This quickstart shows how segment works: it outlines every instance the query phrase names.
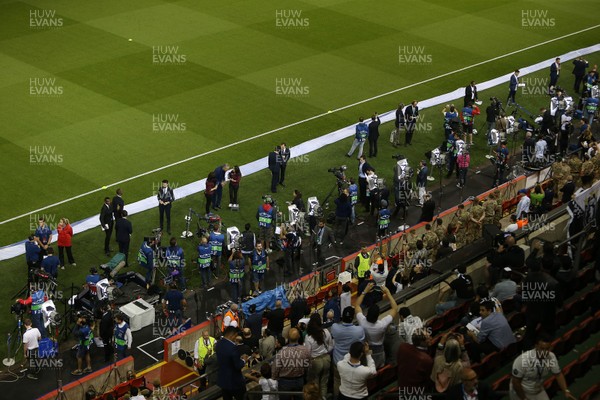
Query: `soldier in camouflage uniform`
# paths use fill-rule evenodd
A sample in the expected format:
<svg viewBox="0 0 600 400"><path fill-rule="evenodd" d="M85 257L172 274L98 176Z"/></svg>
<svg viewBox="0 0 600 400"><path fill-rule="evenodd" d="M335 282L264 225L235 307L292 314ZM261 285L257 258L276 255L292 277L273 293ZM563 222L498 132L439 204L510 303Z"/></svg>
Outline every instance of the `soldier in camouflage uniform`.
<svg viewBox="0 0 600 400"><path fill-rule="evenodd" d="M591 179L593 179L594 173L594 166L591 160L587 160L582 163L581 168L580 175L582 178L586 176L590 178Z"/></svg>
<svg viewBox="0 0 600 400"><path fill-rule="evenodd" d="M435 222L435 227L434 231L438 238L438 241L441 242L446 235L446 229L443 225L443 222L441 218L437 218Z"/></svg>
<svg viewBox="0 0 600 400"><path fill-rule="evenodd" d="M432 259L435 259L436 257L440 241L435 233L432 229L431 224L426 224L425 228L426 232L423 236L423 243L425 247L429 252Z"/></svg>
<svg viewBox="0 0 600 400"><path fill-rule="evenodd" d="M418 239L416 233L416 232L413 228L412 230L408 231L406 237L407 235L407 242L408 250L414 252L416 249L416 244Z"/></svg>
<svg viewBox="0 0 600 400"><path fill-rule="evenodd" d="M481 238L482 234L482 224L485 217L485 211L479 199L475 199L473 205L471 209L469 222L468 227L467 239L469 243Z"/></svg>
<svg viewBox="0 0 600 400"><path fill-rule="evenodd" d="M596 180L600 179L600 151L599 151L592 157L591 161L594 167L594 180Z"/></svg>
<svg viewBox="0 0 600 400"><path fill-rule="evenodd" d="M558 162L553 164L551 168L552 168L552 177L557 184L557 190L563 187L566 182L566 178L570 173L570 169L566 162L562 159Z"/></svg>
<svg viewBox="0 0 600 400"><path fill-rule="evenodd" d="M576 187L580 187L581 186L581 182L580 175L582 163L581 159L579 158L577 154L572 154L568 162L571 172L572 177L573 175L574 182Z"/></svg>
<svg viewBox="0 0 600 400"><path fill-rule="evenodd" d="M470 219L470 213L464 209L464 204L460 204L456 213L457 225L456 235L457 247L459 248L463 246L467 243L467 235L468 223Z"/></svg>
<svg viewBox="0 0 600 400"><path fill-rule="evenodd" d="M495 200L492 195L497 192L493 192L490 196L487 197L483 203L483 205L485 216L483 222L485 224L493 224L494 222L495 210L496 204Z"/></svg>

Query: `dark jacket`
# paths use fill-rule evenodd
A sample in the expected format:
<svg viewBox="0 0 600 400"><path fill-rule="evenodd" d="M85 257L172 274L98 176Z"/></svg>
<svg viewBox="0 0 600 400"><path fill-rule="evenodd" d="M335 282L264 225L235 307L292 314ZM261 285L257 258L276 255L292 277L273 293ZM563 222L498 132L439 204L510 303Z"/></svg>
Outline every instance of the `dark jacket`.
<svg viewBox="0 0 600 400"><path fill-rule="evenodd" d="M116 223L116 233L117 231L116 238L117 242L125 243L130 241L130 236L133 232L132 225L128 219L124 218L119 218Z"/></svg>
<svg viewBox="0 0 600 400"><path fill-rule="evenodd" d="M248 316L245 320L245 326L251 330L253 336L259 338L261 337L263 312L256 312Z"/></svg>
<svg viewBox="0 0 600 400"><path fill-rule="evenodd" d="M113 211L110 205L103 204L101 209L100 212L100 217L99 217L102 227L109 226L109 228L112 227L113 221Z"/></svg>
<svg viewBox="0 0 600 400"><path fill-rule="evenodd" d="M123 198L119 196L114 196L112 200L112 210L114 219L120 219L121 217L121 213L124 208L125 203L124 202Z"/></svg>
<svg viewBox="0 0 600 400"><path fill-rule="evenodd" d="M274 151L269 153L268 158L268 165L269 169L273 172L277 172L280 171L281 164L279 162L279 154Z"/></svg>
<svg viewBox="0 0 600 400"><path fill-rule="evenodd" d="M265 315L268 320L268 329L273 333L282 334L283 328L285 317L285 311L281 308L277 309L277 308L270 311Z"/></svg>
<svg viewBox="0 0 600 400"><path fill-rule="evenodd" d="M224 338L222 338L215 346L215 351L219 367L218 372L217 385L223 389L232 392L244 389L245 387L245 380L241 371L245 364L245 363L240 357L239 351L236 345L230 341Z"/></svg>
<svg viewBox="0 0 600 400"><path fill-rule="evenodd" d="M374 121L373 119L368 126L369 130L369 139L375 141L379 138L379 126L381 122L380 121L379 117L376 117Z"/></svg>

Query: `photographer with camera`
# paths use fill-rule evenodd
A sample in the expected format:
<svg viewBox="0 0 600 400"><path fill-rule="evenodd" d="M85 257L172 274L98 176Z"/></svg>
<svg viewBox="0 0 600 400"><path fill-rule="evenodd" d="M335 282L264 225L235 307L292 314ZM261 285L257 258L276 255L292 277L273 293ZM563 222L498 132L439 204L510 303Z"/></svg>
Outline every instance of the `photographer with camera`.
<svg viewBox="0 0 600 400"><path fill-rule="evenodd" d="M490 146L494 145L491 132L496 126L496 122L499 116L501 104L496 97L490 97L490 103L486 109L487 136L488 144Z"/></svg>
<svg viewBox="0 0 600 400"><path fill-rule="evenodd" d="M77 320L76 325L73 332L78 341L77 350L77 369L71 372L71 375L80 376L86 373L92 372L91 364L90 347L94 337L93 330L93 321L88 320L88 315L80 315ZM84 357L86 362L86 368L82 370L83 362Z"/></svg>
<svg viewBox="0 0 600 400"><path fill-rule="evenodd" d="M367 191L366 195L369 202L368 208L370 215L374 215L374 213L378 210L379 206L380 193L379 188L378 181L378 177L373 170L366 170Z"/></svg>
<svg viewBox="0 0 600 400"><path fill-rule="evenodd" d="M211 247L208 243L208 239L203 235L197 248L198 254L197 262L202 282L202 286L205 290L209 287L210 283L210 269L212 258L212 251Z"/></svg>
<svg viewBox="0 0 600 400"><path fill-rule="evenodd" d="M225 237L223 233L220 232L220 223L216 223L213 227L213 231L209 235L208 242L211 247L212 257L212 271L218 276L221 268L222 262L223 245L225 241Z"/></svg>
<svg viewBox="0 0 600 400"><path fill-rule="evenodd" d="M168 319L168 326L174 330L183 323L183 313L187 306L187 302L184 297L182 292L178 288L176 283L172 282L169 289L163 298L162 302L163 306L163 311Z"/></svg>
<svg viewBox="0 0 600 400"><path fill-rule="evenodd" d="M270 261L266 251L264 250L261 242L257 242L255 249L252 254L251 259L251 263L253 279L254 289L258 294L262 293L261 289L261 285L264 280L265 272L270 269Z"/></svg>
<svg viewBox="0 0 600 400"><path fill-rule="evenodd" d="M186 290L186 282L184 274L185 261L183 249L177 245L177 240L175 237L171 237L170 242L170 246L166 250L165 254L169 271L169 272L178 282L179 287L184 291Z"/></svg>
<svg viewBox="0 0 600 400"><path fill-rule="evenodd" d="M274 201L270 196L266 195L263 198L263 204L259 206L256 215L256 219L258 220L259 232L259 242L263 245L266 252L271 253L270 244L273 235L273 223L276 215L276 211L274 207Z"/></svg>
<svg viewBox="0 0 600 400"><path fill-rule="evenodd" d="M291 276L297 276L300 271L299 267L300 263L296 261L296 255L299 259L301 251L302 240L294 224L290 224L287 229L282 224L281 237L284 249L285 268L284 275Z"/></svg>
<svg viewBox="0 0 600 400"><path fill-rule="evenodd" d="M380 207L378 213L378 218L377 222L378 228L378 232L377 236L380 238L384 238L387 234L388 229L390 224L391 214L388 208L388 202L382 199L380 202Z"/></svg>
<svg viewBox="0 0 600 400"><path fill-rule="evenodd" d="M371 170L375 171L373 167L368 163L364 155L359 157L358 174L359 199L362 204L363 204L367 211L369 211L369 199L366 194L367 192L367 171Z"/></svg>
<svg viewBox="0 0 600 400"><path fill-rule="evenodd" d="M239 249L235 249L232 253L229 258L229 280L231 296L232 301L240 303L242 292L245 272L244 257Z"/></svg>

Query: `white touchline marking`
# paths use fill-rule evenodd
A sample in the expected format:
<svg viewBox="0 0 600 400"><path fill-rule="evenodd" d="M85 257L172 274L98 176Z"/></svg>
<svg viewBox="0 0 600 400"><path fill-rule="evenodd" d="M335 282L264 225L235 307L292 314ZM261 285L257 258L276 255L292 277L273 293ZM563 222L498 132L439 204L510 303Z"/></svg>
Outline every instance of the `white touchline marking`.
<svg viewBox="0 0 600 400"><path fill-rule="evenodd" d="M344 106L331 110L333 112L341 111L376 99L427 83L470 69L541 46L600 27L600 24L587 28L517 50L449 72L381 94ZM201 157L224 150L237 145L299 125L329 115L329 111L314 116L247 138L181 160L113 183L105 186L110 187L122 184L130 181ZM98 188L72 197L58 202L8 219L0 222L1 225L62 204L105 190L106 189Z"/></svg>

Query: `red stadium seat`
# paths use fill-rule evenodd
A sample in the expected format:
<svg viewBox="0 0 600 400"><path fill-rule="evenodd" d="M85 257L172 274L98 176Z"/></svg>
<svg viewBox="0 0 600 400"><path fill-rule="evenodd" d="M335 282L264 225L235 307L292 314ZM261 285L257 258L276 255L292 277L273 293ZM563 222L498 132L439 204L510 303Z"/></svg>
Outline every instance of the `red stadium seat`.
<svg viewBox="0 0 600 400"><path fill-rule="evenodd" d="M597 398L596 394L600 393L600 383L598 383L587 390L580 396L580 400L591 400Z"/></svg>
<svg viewBox="0 0 600 400"><path fill-rule="evenodd" d="M491 387L493 391L509 391L510 381L512 377L511 374L506 374L494 382L492 383Z"/></svg>

